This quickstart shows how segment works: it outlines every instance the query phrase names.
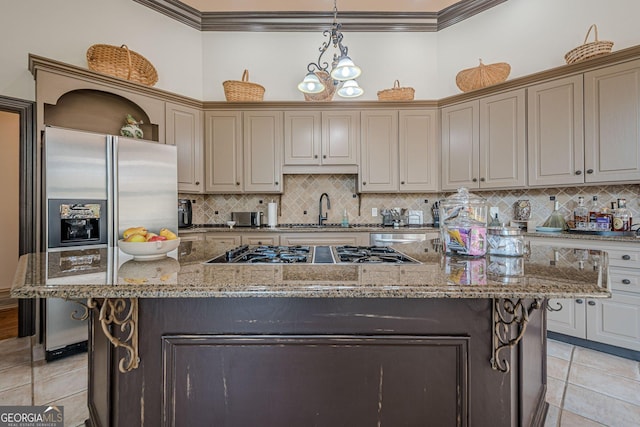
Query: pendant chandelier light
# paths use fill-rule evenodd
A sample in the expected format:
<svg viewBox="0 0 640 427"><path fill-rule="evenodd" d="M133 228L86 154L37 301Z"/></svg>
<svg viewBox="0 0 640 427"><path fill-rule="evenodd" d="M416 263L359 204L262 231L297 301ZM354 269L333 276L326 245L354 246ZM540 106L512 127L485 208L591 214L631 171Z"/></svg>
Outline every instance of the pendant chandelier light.
<svg viewBox="0 0 640 427"><path fill-rule="evenodd" d="M342 44L343 35L341 32L341 24L337 22L337 0L334 0L333 17L333 22L330 29L324 31L322 35L329 38L323 43L319 49L320 53L317 63L310 63L307 67L308 72L301 83L298 84L298 88L301 92L310 94L319 93L325 90L325 86L314 72L319 71L328 72L333 80L333 84L337 86L343 84L337 91L339 96L347 98L353 98L363 95L363 90L359 86L355 79L361 74L361 70L351 59L348 55L348 48ZM328 62L322 61L322 57L327 50L331 45L339 51L334 54L330 72Z"/></svg>

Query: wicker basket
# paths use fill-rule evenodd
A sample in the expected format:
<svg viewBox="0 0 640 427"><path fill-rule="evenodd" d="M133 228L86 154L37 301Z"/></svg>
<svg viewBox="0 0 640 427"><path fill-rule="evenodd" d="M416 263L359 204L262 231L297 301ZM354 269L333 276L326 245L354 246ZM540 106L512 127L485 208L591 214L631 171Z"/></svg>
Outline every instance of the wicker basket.
<svg viewBox="0 0 640 427"><path fill-rule="evenodd" d="M128 49L127 45L122 45L121 47L102 44L96 44L89 47L86 54L89 69L106 74L149 86L155 85L159 79L155 68L148 60L141 55Z"/></svg>
<svg viewBox="0 0 640 427"><path fill-rule="evenodd" d="M259 84L248 82L249 76L248 70L245 69L243 73L241 81L228 80L223 82L224 93L227 101L235 102L248 101L262 101L264 96L265 88Z"/></svg>
<svg viewBox="0 0 640 427"><path fill-rule="evenodd" d="M602 41L598 40L598 32L596 24L594 24L589 27L583 44L567 52L564 57L567 64L571 64L589 59L595 57L611 53L613 42L609 41ZM587 40L592 29L594 29L595 41L587 43Z"/></svg>
<svg viewBox="0 0 640 427"><path fill-rule="evenodd" d="M323 102L332 101L336 88L333 80L327 71L316 71L315 74L318 78L325 86L324 92L316 93L312 94L304 93L304 97L305 101Z"/></svg>
<svg viewBox="0 0 640 427"><path fill-rule="evenodd" d="M458 73L456 77L456 83L460 90L467 92L500 83L506 80L510 72L511 68L509 64L504 62L485 65L480 58L478 67L463 70Z"/></svg>
<svg viewBox="0 0 640 427"><path fill-rule="evenodd" d="M415 90L410 87L400 87L399 80L395 80L393 88L389 89L385 89L377 92L378 100L381 101L408 101L414 99Z"/></svg>

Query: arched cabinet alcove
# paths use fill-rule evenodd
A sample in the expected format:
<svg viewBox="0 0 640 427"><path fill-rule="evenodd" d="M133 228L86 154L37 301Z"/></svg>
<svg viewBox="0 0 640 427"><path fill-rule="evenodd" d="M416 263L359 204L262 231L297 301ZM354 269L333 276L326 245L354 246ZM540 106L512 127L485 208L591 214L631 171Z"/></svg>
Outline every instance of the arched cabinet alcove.
<svg viewBox="0 0 640 427"><path fill-rule="evenodd" d="M137 104L119 95L107 92L89 89L80 89L65 93L58 99L56 105L44 104L44 124L48 125L115 135L119 135L120 129L125 123L125 118L128 113L139 122L143 121L140 126L144 133L144 140L159 141L158 124L152 122L148 114Z"/></svg>

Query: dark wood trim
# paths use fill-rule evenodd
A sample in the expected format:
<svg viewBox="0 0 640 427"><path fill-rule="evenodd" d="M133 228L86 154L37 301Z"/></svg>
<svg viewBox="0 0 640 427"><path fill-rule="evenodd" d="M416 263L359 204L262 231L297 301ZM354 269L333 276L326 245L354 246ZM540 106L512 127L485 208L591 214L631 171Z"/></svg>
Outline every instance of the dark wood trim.
<svg viewBox="0 0 640 427"><path fill-rule="evenodd" d="M295 11L273 12L201 12L177 0L132 0L200 31L243 31L266 32L289 31L323 31L331 24L333 17L332 12L302 12ZM345 31L380 32L435 32L448 27L489 9L508 0L462 0L457 3L438 12L395 12L339 11L339 20Z"/></svg>
<svg viewBox="0 0 640 427"><path fill-rule="evenodd" d="M466 1L461 1L439 12L438 11L437 28L435 31L439 31L487 10L508 0L464 0Z"/></svg>
<svg viewBox="0 0 640 427"><path fill-rule="evenodd" d="M31 252L35 250L35 193L35 165L36 159L35 118L35 102L0 96L0 110L19 114L20 152L20 193L19 208L20 222L19 255ZM18 303L18 337L32 336L35 332L35 299L20 299Z"/></svg>

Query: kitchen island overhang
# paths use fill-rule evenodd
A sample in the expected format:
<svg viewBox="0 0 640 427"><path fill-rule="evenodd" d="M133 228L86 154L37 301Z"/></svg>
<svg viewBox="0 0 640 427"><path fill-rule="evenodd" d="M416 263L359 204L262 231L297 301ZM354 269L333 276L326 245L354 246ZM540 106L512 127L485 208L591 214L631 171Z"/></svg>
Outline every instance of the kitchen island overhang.
<svg viewBox="0 0 640 427"><path fill-rule="evenodd" d="M101 253L112 261L111 278L102 283L75 280L76 284L48 286L44 279L53 266L44 254L31 254L21 259L12 294L17 297L49 297L88 298L91 307L90 402L92 417L107 425L136 425L142 415L156 425L174 425L167 420L201 423L261 421L261 425L277 425L285 419L289 425L308 425L314 418L309 414L320 413L317 425L341 425L331 412L357 426L382 420L391 425L412 420L441 420L446 425L479 425L489 419L492 425L542 425L546 411L544 396L546 387L544 306L546 298L607 298L607 253L592 250L585 269L572 264L572 249L533 247L531 256L524 262L524 275L508 283L478 274L477 259L454 260L422 246L409 253L423 263L418 265L338 265L328 266L260 265L208 266L201 263L211 255L205 242L195 242L179 251L179 261L170 257L159 265L120 259L117 250L103 249ZM249 419L239 411L238 402L244 402L263 415ZM267 406L253 391L272 392L275 402ZM377 412L381 390L386 398L383 411ZM343 392L329 391L326 381L344 388ZM352 410L342 402L366 401ZM194 409L212 406L211 415ZM242 369L233 371L230 360L235 360ZM394 398L413 403L406 408ZM314 373L319 369L332 370L319 376ZM110 391L107 398L101 388L106 385Z"/></svg>

